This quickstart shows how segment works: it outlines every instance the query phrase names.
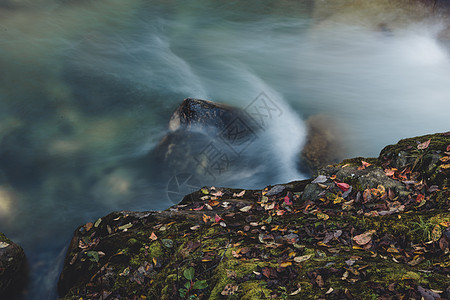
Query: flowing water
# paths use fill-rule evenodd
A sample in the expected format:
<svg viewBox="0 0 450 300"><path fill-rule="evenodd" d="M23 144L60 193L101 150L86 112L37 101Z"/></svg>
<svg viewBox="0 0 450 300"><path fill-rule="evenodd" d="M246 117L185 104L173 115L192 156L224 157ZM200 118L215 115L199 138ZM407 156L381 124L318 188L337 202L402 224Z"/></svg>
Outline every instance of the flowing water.
<svg viewBox="0 0 450 300"><path fill-rule="evenodd" d="M153 165L147 156L167 132L170 116L184 98L191 97L222 102L243 108L250 108L263 98L274 109L263 111L267 117L263 130L231 164L230 170L203 181L197 179L193 186L210 184L255 188L307 177L296 170L297 156L305 140L305 118L319 114L327 115L331 124L338 124L339 140L347 150L346 156L377 156L383 146L405 137L449 130L450 94L450 54L446 34L446 15L407 1L206 1L140 1L136 0L60 1L44 0L33 1L0 1L0 231L22 245L27 254L31 275L24 299L56 299L56 284L67 245L76 227L115 210L142 210L165 209L178 199L169 196L173 179L184 180L185 173L166 181L152 179Z"/></svg>

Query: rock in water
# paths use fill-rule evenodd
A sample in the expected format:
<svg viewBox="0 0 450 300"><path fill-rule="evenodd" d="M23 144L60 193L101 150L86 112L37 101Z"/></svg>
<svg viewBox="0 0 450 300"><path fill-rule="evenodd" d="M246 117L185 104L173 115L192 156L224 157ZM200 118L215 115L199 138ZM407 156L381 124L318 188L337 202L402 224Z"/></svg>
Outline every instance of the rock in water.
<svg viewBox="0 0 450 300"><path fill-rule="evenodd" d="M10 299L22 289L27 279L27 267L25 254L22 248L4 236L4 234L0 233L0 299Z"/></svg>
<svg viewBox="0 0 450 300"><path fill-rule="evenodd" d="M243 110L223 104L204 100L186 98L173 114L169 123L169 131L156 148L149 154L148 158L157 164L156 168L161 171L159 175L164 174L173 175L183 173L189 173L201 178L209 175L216 176L229 170L231 161L239 159L239 154L256 139L256 133L259 129L257 123Z"/></svg>
<svg viewBox="0 0 450 300"><path fill-rule="evenodd" d="M304 172L313 173L318 170L318 168L332 163L336 163L343 159L343 154L345 153L344 148L341 142L341 135L337 125L329 117L322 115L317 115L309 118L306 121L308 135L305 145L300 154L300 169Z"/></svg>

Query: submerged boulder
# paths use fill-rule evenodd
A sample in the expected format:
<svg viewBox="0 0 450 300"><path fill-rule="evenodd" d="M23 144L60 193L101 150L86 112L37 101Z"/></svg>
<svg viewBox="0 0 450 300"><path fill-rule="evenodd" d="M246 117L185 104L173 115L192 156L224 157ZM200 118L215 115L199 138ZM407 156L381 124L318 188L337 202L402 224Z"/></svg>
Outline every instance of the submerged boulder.
<svg viewBox="0 0 450 300"><path fill-rule="evenodd" d="M0 299L9 299L18 294L26 281L27 275L26 271L27 265L24 251L21 247L10 240L2 233L0 233Z"/></svg>
<svg viewBox="0 0 450 300"><path fill-rule="evenodd" d="M305 121L307 128L307 136L305 144L300 153L300 161L299 165L301 170L308 173L315 173L319 168L333 163L337 163L343 159L345 151L341 141L341 134L338 128L340 127L330 118L324 115L317 115L309 118Z"/></svg>
<svg viewBox="0 0 450 300"><path fill-rule="evenodd" d="M409 163L399 162L394 169L387 153L408 149L408 145L401 141L378 158L355 158L320 170L314 179L267 187L261 190L247 190L211 187L205 187L184 197L182 202L164 211L156 212L116 212L80 227L76 230L68 250L59 284L61 299L114 299L118 298L137 299L153 298L164 299L263 299L267 298L282 299L374 299L382 298L429 299L450 299L448 276L450 269L449 245L450 241L450 191L446 181L433 181L433 185L427 181L447 168L450 146L450 141L445 133L415 138L419 143L412 145L440 156L438 166L429 173L411 171ZM438 142L447 145L443 151Z"/></svg>
<svg viewBox="0 0 450 300"><path fill-rule="evenodd" d="M256 138L260 127L246 112L238 108L205 100L186 98L172 115L169 124L167 133L147 158L151 161L156 163L156 168L160 170L159 177L170 177L176 174L189 173L201 178L207 177L211 174L218 175L229 170L231 161L242 159L241 154ZM250 160L246 162L251 164Z"/></svg>

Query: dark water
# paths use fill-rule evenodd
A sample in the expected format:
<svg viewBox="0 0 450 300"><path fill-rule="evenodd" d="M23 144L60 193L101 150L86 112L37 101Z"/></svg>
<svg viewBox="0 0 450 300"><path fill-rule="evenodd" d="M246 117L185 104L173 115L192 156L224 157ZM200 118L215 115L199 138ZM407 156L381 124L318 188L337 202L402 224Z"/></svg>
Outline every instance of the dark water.
<svg viewBox="0 0 450 300"><path fill-rule="evenodd" d="M38 2L18 1L0 3L0 230L23 246L30 262L31 280L24 299L54 299L56 283L66 246L77 226L119 209L138 210L163 209L174 203L181 192L200 185L231 185L250 188L305 178L296 168L297 155L304 142L305 130L303 120L317 114L324 114L338 124L339 139L347 149L347 156L376 156L383 146L404 137L449 130L450 92L450 65L445 16L420 6L402 6L403 1L301 1L188 1L59 1L43 0ZM157 171L147 155L166 133L170 116L183 99L189 97L202 98L246 108L264 98L274 109L263 130L229 167L229 171L206 178L191 178L189 171L155 181Z"/></svg>

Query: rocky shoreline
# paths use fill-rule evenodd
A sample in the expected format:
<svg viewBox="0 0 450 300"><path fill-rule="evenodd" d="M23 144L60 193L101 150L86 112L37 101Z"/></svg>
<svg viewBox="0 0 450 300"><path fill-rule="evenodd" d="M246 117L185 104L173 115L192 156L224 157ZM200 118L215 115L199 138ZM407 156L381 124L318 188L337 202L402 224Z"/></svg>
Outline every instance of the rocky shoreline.
<svg viewBox="0 0 450 300"><path fill-rule="evenodd" d="M207 187L186 196L182 202L164 211L135 212L123 211L113 213L80 227L76 230L68 251L59 283L60 299L226 299L309 299L386 299L395 298L418 299L450 299L449 275L450 271L450 192L449 188L450 162L450 133L441 133L403 140L382 150L378 158L356 158L319 169L312 179L267 187L261 190L247 190L213 187Z"/></svg>

